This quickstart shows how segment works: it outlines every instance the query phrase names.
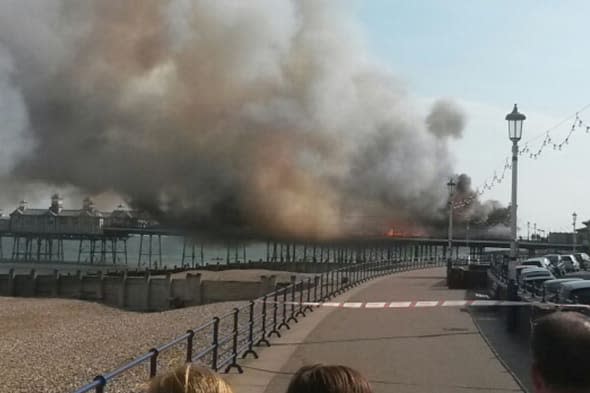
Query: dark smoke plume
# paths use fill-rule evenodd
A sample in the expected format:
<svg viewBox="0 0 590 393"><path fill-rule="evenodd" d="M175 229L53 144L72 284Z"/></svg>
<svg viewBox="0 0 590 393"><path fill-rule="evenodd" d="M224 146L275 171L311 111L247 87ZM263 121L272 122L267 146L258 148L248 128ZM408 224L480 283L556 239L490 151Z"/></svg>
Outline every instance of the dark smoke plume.
<svg viewBox="0 0 590 393"><path fill-rule="evenodd" d="M3 146L0 177L23 183L39 181L53 186L74 187L87 194L116 193L136 207L143 208L167 223L178 224L215 236L327 238L379 231L393 224L423 226L444 219L445 180L451 172L447 137L460 137L464 123L463 115L450 101L436 103L426 121L415 115L405 91L389 72L370 60L354 25L338 1L219 0L215 1L162 0L116 1L21 0L0 3L0 114L3 118L2 139L11 141Z"/></svg>

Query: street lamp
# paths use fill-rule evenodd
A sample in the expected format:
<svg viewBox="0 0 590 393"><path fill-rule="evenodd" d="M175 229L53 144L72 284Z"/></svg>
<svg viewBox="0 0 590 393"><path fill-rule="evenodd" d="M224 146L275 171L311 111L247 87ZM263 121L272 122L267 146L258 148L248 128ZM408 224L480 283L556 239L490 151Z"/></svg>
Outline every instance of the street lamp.
<svg viewBox="0 0 590 393"><path fill-rule="evenodd" d="M516 279L514 266L516 265L517 253L517 171L518 151L518 142L522 136L523 123L526 118L526 116L518 112L517 105L515 104L512 112L506 115L505 119L507 120L508 124L509 139L512 141L512 185L511 208L511 231L510 254L511 262L509 268L509 274L511 279L515 280Z"/></svg>
<svg viewBox="0 0 590 393"><path fill-rule="evenodd" d="M447 184L449 192L449 217L448 238L447 261L448 268L451 263L452 249L453 227L453 201L454 189L456 184L452 178L450 178Z"/></svg>
<svg viewBox="0 0 590 393"><path fill-rule="evenodd" d="M573 222L573 253L575 253L576 252L577 240L576 225L577 215L575 212L572 214Z"/></svg>
<svg viewBox="0 0 590 393"><path fill-rule="evenodd" d="M530 241L530 221L527 221L527 241Z"/></svg>

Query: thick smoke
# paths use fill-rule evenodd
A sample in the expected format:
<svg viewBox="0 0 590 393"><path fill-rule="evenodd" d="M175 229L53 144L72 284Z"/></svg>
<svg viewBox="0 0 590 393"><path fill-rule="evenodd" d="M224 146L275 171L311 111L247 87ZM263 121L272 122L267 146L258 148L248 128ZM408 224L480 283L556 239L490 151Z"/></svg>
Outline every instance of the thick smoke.
<svg viewBox="0 0 590 393"><path fill-rule="evenodd" d="M454 216L459 224L458 233L464 232L467 225L469 225L473 234L480 237L484 235L488 237L505 237L509 235L510 213L510 209L501 205L498 201L490 200L483 202L478 199L476 192L472 187L471 178L465 174L461 174L457 180L456 192L454 195L454 204L458 205Z"/></svg>
<svg viewBox="0 0 590 393"><path fill-rule="evenodd" d="M429 131L440 138L449 137L460 138L465 124L464 116L460 110L453 102L446 100L441 100L436 102L426 120Z"/></svg>
<svg viewBox="0 0 590 393"><path fill-rule="evenodd" d="M40 181L57 186L74 186L89 194L114 193L163 219L214 235L326 238L382 231L393 225L423 226L444 219L445 180L452 171L446 137L460 137L465 122L462 113L449 101L437 102L426 120L417 116L406 93L389 71L370 60L355 26L339 1L279 1L275 0L225 1L172 0L114 1L20 0L0 3L0 116L11 115L2 125L3 149L9 146L10 155L2 157L2 170L13 178L29 182Z"/></svg>

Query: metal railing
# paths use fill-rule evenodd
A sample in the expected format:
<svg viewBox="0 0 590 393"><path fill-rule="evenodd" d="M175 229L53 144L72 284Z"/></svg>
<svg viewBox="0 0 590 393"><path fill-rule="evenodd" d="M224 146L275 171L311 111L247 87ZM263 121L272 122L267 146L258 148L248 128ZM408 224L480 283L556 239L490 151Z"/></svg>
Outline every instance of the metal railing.
<svg viewBox="0 0 590 393"><path fill-rule="evenodd" d="M443 260L421 260L412 261L394 260L353 264L310 277L278 289L231 311L185 333L160 347L154 347L132 361L110 372L96 376L92 382L78 389L74 393L94 392L99 393L105 392L111 382L125 373L144 364L148 367L147 378L153 378L159 370L158 360L162 353L176 349L178 358L187 362L198 362L218 372L227 372L234 369L242 374L243 370L239 363L239 359L251 356L259 358L255 348L263 345L270 346L269 337L281 337L281 330L290 329L290 325L314 310L315 303L320 303L370 279L387 274L443 265Z"/></svg>

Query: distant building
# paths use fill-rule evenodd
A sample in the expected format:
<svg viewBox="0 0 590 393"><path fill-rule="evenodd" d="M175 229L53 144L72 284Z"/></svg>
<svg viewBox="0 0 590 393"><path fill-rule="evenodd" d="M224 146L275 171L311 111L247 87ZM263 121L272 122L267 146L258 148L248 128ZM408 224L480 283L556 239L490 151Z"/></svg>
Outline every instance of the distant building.
<svg viewBox="0 0 590 393"><path fill-rule="evenodd" d="M138 219L137 215L133 212L124 208L123 205L119 205L113 212L109 213L106 219L105 227L131 228L138 226Z"/></svg>
<svg viewBox="0 0 590 393"><path fill-rule="evenodd" d="M583 245L586 246L590 246L590 220L581 223L586 227L575 230L577 233L577 244Z"/></svg>
<svg viewBox="0 0 590 393"><path fill-rule="evenodd" d="M548 241L549 243L560 244L573 244L573 233L569 232L550 232L548 236Z"/></svg>
<svg viewBox="0 0 590 393"><path fill-rule="evenodd" d="M90 198L85 198L83 202L83 208L74 210L70 209L63 209L63 204L60 196L56 194L51 197L51 206L47 209L29 209L25 201L21 201L18 208L10 214L10 231L19 234L31 233L38 234L101 234L104 223L103 214L96 210Z"/></svg>
<svg viewBox="0 0 590 393"><path fill-rule="evenodd" d="M9 231L10 225L10 217L6 216L3 215L1 209L0 212L0 232L5 232Z"/></svg>

